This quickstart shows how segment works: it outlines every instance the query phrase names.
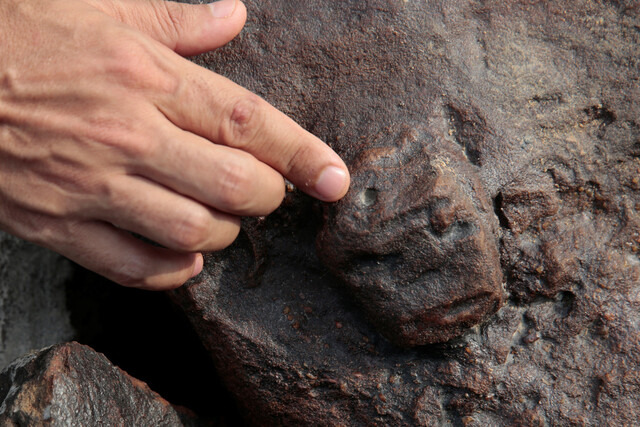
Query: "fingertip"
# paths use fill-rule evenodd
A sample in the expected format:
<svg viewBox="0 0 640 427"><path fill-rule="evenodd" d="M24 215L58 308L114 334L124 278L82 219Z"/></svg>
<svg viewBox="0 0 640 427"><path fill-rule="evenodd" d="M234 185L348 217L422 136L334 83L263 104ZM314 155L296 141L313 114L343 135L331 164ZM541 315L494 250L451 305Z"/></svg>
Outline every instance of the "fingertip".
<svg viewBox="0 0 640 427"><path fill-rule="evenodd" d="M237 36L245 25L247 12L246 8L242 2L238 0L221 0L207 5L211 13L212 19L210 19L204 33L205 41L208 49L215 49L227 43Z"/></svg>
<svg viewBox="0 0 640 427"><path fill-rule="evenodd" d="M204 260L202 254L198 253L196 254L195 255L195 261L193 265L193 270L191 274L190 279L195 277L202 272L204 264Z"/></svg>
<svg viewBox="0 0 640 427"><path fill-rule="evenodd" d="M202 253L197 253L193 254L179 254L178 257L187 257L184 268L167 275L162 275L150 279L142 288L146 290L155 291L169 291L181 287L188 281L196 277L203 271L204 263L204 259Z"/></svg>
<svg viewBox="0 0 640 427"><path fill-rule="evenodd" d="M101 221L80 222L75 227L73 236L52 248L81 265L123 286L154 291L164 291L178 288L203 270L204 261L201 253L186 253L155 246L136 238L128 232Z"/></svg>
<svg viewBox="0 0 640 427"><path fill-rule="evenodd" d="M195 55L216 49L223 46L235 38L245 25L247 11L243 3L238 0L222 0L202 5L188 5L177 3L178 7L184 7L197 14L192 24L186 23L182 25L174 42L164 41L178 53L185 56ZM161 42L164 37L160 37Z"/></svg>
<svg viewBox="0 0 640 427"><path fill-rule="evenodd" d="M237 13L246 15L246 9L243 3L238 0L220 0L208 4L209 7L214 18L222 19L226 19L232 17ZM236 16L237 18L242 16Z"/></svg>
<svg viewBox="0 0 640 427"><path fill-rule="evenodd" d="M347 193L350 182L350 178L347 166L341 167L335 165L331 165L324 168L319 175L316 181L314 188L318 198L324 201L332 202L341 199Z"/></svg>
<svg viewBox="0 0 640 427"><path fill-rule="evenodd" d="M203 256L199 253L191 254L178 253L167 250L163 250L164 253L155 255L154 260L149 259L150 265L153 261L158 262L157 270L148 272L149 275L143 278L136 283L119 283L125 286L134 287L151 291L166 291L175 289L181 287L189 280L195 277L202 272L204 264Z"/></svg>

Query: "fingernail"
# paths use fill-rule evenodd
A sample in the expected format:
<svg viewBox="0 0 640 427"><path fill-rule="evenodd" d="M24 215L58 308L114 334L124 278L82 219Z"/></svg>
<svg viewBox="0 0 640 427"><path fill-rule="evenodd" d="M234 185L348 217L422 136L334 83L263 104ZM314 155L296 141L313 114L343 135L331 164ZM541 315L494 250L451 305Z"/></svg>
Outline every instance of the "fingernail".
<svg viewBox="0 0 640 427"><path fill-rule="evenodd" d="M315 190L324 199L331 201L335 200L341 196L347 183L347 175L344 170L335 166L327 166L321 173L316 181Z"/></svg>
<svg viewBox="0 0 640 427"><path fill-rule="evenodd" d="M197 254L195 264L194 263L194 268L192 273L193 274L189 277L192 278L198 275L203 269L203 263L204 265L203 257L201 254Z"/></svg>
<svg viewBox="0 0 640 427"><path fill-rule="evenodd" d="M228 18L232 16L237 6L238 0L223 0L212 3L210 3L209 6L211 9L212 13L215 18Z"/></svg>

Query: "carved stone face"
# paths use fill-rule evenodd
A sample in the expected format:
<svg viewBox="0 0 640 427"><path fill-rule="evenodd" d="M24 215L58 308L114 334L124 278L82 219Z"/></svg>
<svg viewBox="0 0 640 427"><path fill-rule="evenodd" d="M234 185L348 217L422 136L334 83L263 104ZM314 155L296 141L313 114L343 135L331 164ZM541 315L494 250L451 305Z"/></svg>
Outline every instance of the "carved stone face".
<svg viewBox="0 0 640 427"><path fill-rule="evenodd" d="M246 220L245 232L229 250L207 255L206 271L193 283L176 292L228 385L254 424L374 424L378 425L503 424L597 424L635 425L640 416L638 375L628 367L640 365L640 326L637 315L640 302L640 120L640 71L638 59L639 2L454 0L244 0L249 12L247 28L231 45L206 56L201 63L258 93L338 151L352 172L352 186L345 200L324 207L324 221L310 221L318 204L296 190L288 194L282 207L263 220ZM500 265L505 273L505 293L513 303L490 315L502 300ZM452 343L408 350L389 343L407 346L444 341L467 331ZM482 328L468 328L486 318Z"/></svg>
<svg viewBox="0 0 640 427"><path fill-rule="evenodd" d="M365 151L351 166L353 187L344 199L328 208L323 227L317 239L318 252L325 265L342 280L359 304L369 321L389 340L400 346L413 346L450 340L496 311L502 303L501 272L491 209L473 167L464 156L459 146L425 129L403 129L386 146Z"/></svg>

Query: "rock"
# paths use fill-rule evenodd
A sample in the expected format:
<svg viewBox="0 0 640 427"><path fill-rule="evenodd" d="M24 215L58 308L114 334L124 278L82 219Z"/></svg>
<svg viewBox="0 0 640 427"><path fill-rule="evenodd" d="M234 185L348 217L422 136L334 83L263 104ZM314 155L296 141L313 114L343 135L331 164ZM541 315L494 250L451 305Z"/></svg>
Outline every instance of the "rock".
<svg viewBox="0 0 640 427"><path fill-rule="evenodd" d="M75 332L71 324L69 311L66 306L66 298L65 283L71 279L73 271L70 262L59 255L2 232L0 232L0 369L4 368L8 363L26 352L71 339Z"/></svg>
<svg viewBox="0 0 640 427"><path fill-rule="evenodd" d="M12 363L0 375L0 425L17 425L119 425L154 426L199 425L194 416L185 410L174 407L147 386L114 366L102 355L85 346L75 343L67 343L54 346L25 356Z"/></svg>
<svg viewBox="0 0 640 427"><path fill-rule="evenodd" d="M247 1L250 19L243 34L228 47L195 60L258 93L332 146L348 163L355 178L349 195L338 204L320 204L296 191L289 192L282 207L270 217L247 220L239 240L226 251L208 255L204 273L173 295L188 315L249 419L257 424L370 425L438 424L443 425L630 425L639 419L640 324L636 321L640 294L640 63L640 7L632 1L561 0L556 2L354 0L333 2L271 0Z"/></svg>
<svg viewBox="0 0 640 427"><path fill-rule="evenodd" d="M494 313L502 303L502 277L496 239L498 222L491 205L473 167L458 147L440 136L436 131L407 129L398 136L398 147L366 149L352 165L352 189L343 200L328 208L317 241L318 256L330 271L340 278L369 321L390 341L404 347L447 341Z"/></svg>

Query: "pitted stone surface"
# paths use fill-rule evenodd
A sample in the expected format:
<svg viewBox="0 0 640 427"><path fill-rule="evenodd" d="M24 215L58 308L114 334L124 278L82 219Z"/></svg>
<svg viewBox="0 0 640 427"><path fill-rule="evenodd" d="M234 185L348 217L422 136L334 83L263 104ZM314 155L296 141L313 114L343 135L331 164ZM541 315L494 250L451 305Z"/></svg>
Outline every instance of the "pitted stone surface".
<svg viewBox="0 0 640 427"><path fill-rule="evenodd" d="M497 220L475 171L456 144L426 130L402 129L398 135L389 135L388 145L366 150L352 165L352 183L350 191L344 199L328 208L318 239L318 255L328 269L341 279L370 322L390 341L405 347L446 341L458 335L496 311L502 303L502 277L496 242Z"/></svg>
<svg viewBox="0 0 640 427"><path fill-rule="evenodd" d="M0 375L0 423L4 426L41 425L64 426L86 425L189 426L203 425L190 413L172 406L144 383L133 378L111 364L105 357L86 346L74 342L58 345L32 353L14 361Z"/></svg>
<svg viewBox="0 0 640 427"><path fill-rule="evenodd" d="M264 219L246 220L244 233L230 249L207 257L205 273L173 295L192 321L248 417L257 424L372 425L633 425L639 417L640 326L636 320L640 301L640 63L640 7L633 1L429 1L375 0L315 1L247 0L250 18L244 33L228 47L196 60L260 94L328 143L348 161L355 183L345 201L327 207L293 190L276 213ZM458 300L472 321L443 321ZM440 259L437 280L421 282L425 272ZM442 307L428 321L412 328L413 321L436 307ZM474 295L505 303L479 307Z"/></svg>
<svg viewBox="0 0 640 427"><path fill-rule="evenodd" d="M0 370L16 358L29 351L71 339L75 332L71 324L69 311L66 306L65 283L72 278L73 269L70 262L57 254L0 231Z"/></svg>

